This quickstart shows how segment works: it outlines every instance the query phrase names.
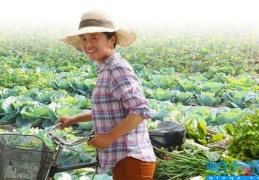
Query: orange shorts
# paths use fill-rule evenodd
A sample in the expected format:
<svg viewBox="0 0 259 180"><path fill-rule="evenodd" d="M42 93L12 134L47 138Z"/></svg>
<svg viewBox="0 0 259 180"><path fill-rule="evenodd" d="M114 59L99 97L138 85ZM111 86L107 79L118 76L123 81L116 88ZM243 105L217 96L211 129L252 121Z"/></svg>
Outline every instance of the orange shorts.
<svg viewBox="0 0 259 180"><path fill-rule="evenodd" d="M118 162L112 171L113 179L114 180L153 180L154 172L155 174L156 163L154 162L148 162L144 161L131 157L126 157Z"/></svg>

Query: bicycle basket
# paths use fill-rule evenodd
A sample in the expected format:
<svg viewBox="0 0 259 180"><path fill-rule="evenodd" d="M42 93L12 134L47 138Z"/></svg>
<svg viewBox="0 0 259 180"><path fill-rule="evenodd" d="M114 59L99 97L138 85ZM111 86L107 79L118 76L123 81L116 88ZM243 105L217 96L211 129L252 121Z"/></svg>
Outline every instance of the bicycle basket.
<svg viewBox="0 0 259 180"><path fill-rule="evenodd" d="M32 135L10 134L0 134L0 179L4 179L6 180L10 179L29 180L44 180L46 176L50 166L53 154L41 138Z"/></svg>

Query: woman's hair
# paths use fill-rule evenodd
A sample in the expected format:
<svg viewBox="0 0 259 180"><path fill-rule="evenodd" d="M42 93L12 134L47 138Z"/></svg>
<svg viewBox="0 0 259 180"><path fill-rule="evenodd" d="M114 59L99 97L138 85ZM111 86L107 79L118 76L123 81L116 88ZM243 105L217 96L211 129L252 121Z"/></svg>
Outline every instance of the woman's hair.
<svg viewBox="0 0 259 180"><path fill-rule="evenodd" d="M114 32L103 32L109 40L111 38L113 37L111 36L115 36L116 38L116 33ZM116 48L116 41L115 39L114 48Z"/></svg>

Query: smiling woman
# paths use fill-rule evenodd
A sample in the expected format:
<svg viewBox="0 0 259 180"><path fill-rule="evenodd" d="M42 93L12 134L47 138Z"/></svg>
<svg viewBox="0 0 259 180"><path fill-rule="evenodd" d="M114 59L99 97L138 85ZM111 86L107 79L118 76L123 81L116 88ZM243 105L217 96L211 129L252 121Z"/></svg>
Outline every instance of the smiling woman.
<svg viewBox="0 0 259 180"><path fill-rule="evenodd" d="M123 47L127 47L133 43L137 37L135 32L130 29L118 29L114 20L106 11L91 10L82 14L79 24L79 29L65 37L62 41L65 43L74 47L79 51L83 51L88 58L98 64L96 71L98 75L95 86L90 97L91 101L91 111L71 116L62 116L56 122L62 122L61 128L77 123L87 121L93 121L95 134L92 140L88 141L88 145L94 146L97 150L97 155L96 159L98 163L97 172L100 174L111 172L114 180L125 179L152 179L155 171L156 157L149 137L146 120L151 118L151 114L148 101L145 97L141 82L130 63L115 49L115 43ZM114 32L114 35L108 37L106 32Z"/></svg>
<svg viewBox="0 0 259 180"><path fill-rule="evenodd" d="M39 0L35 1L31 0L22 1L18 0L5 0L1 3L1 7L0 16L0 22L14 21L35 22L48 22L57 23L76 22L80 16L80 14L86 10L97 9L108 11L113 14L115 19L123 21L127 21L129 19L136 21L150 23L155 23L163 21L181 21L179 22L188 21L207 21L220 22L224 21L233 22L259 22L259 14L257 13L258 1L256 0L230 0L226 1L222 0L214 0L210 1L204 0L181 0L183 1L175 0L167 1L169 0L152 1L144 0L136 2L128 1L123 4L127 4L127 8L118 0L112 0L108 1L102 0L90 1L80 0L74 1L70 0L59 2L61 1L43 0Z"/></svg>

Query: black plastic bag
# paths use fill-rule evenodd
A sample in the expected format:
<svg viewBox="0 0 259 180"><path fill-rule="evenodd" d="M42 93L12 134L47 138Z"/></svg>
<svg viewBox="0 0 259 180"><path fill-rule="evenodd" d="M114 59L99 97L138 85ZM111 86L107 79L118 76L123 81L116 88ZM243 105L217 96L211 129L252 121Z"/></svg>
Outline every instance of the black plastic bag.
<svg viewBox="0 0 259 180"><path fill-rule="evenodd" d="M151 130L150 129L149 134L151 141L152 145L158 148L164 147L165 148L169 148L179 146L183 144L185 139L185 127L175 122L168 121L164 121L160 123L159 123L156 129L155 130Z"/></svg>

